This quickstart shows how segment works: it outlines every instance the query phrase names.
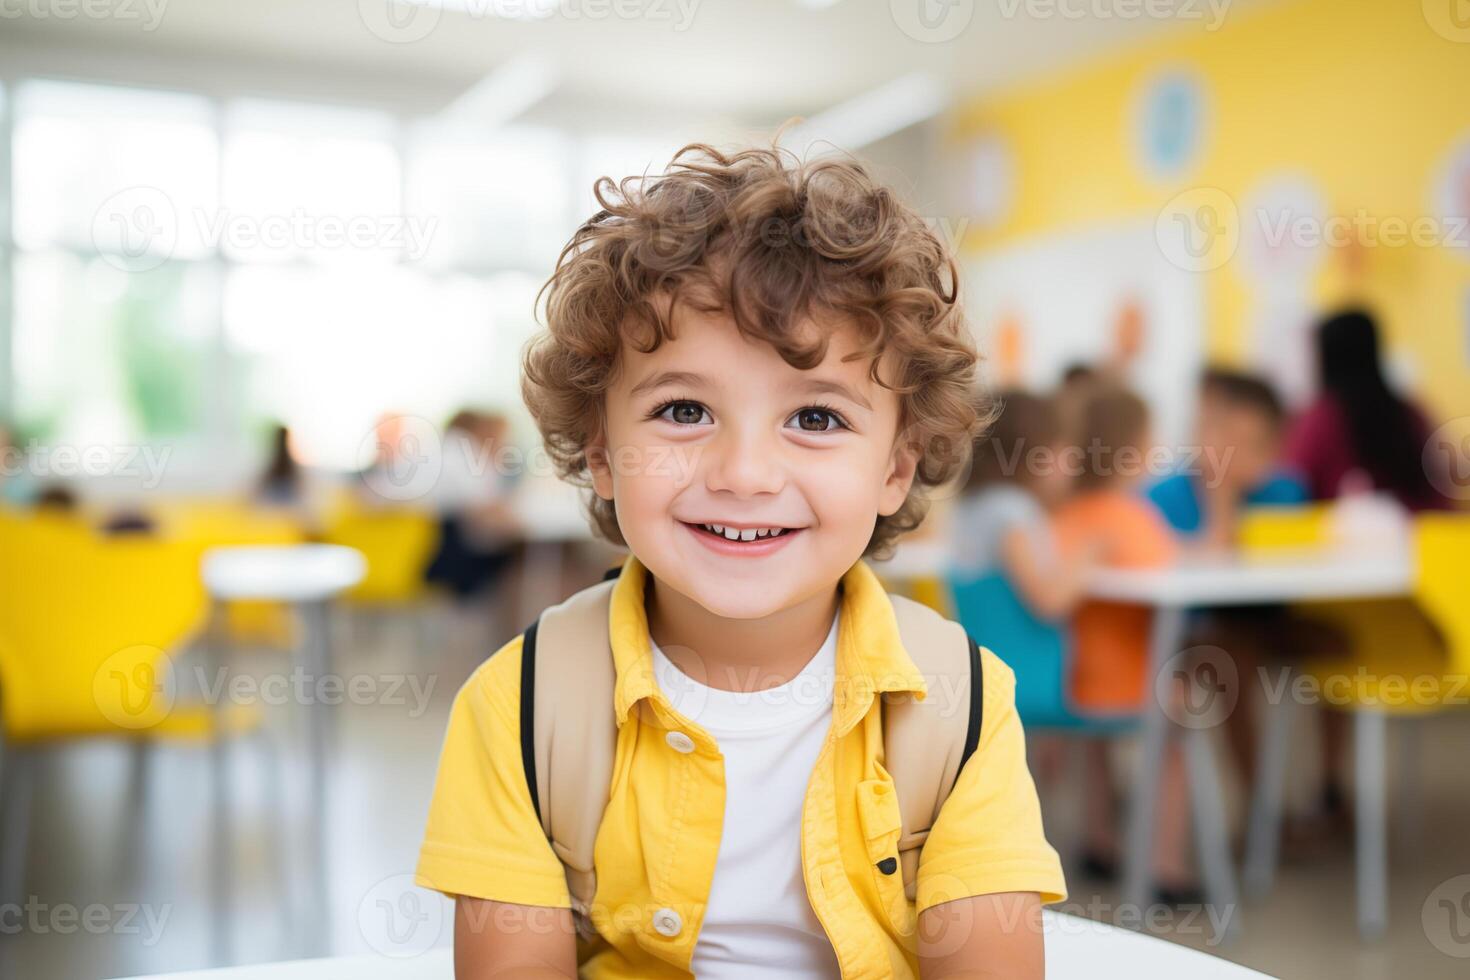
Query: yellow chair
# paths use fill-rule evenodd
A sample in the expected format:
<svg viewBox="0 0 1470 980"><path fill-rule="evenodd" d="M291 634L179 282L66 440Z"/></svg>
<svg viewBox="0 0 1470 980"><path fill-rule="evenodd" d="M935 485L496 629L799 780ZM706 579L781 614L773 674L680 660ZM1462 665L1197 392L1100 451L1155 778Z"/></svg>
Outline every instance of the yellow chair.
<svg viewBox="0 0 1470 980"><path fill-rule="evenodd" d="M343 596L346 601L359 605L381 607L403 607L422 601L428 593L424 575L438 541L438 522L432 513L408 508L374 509L344 505L335 511L327 523L323 537L326 542L354 548L364 555L368 566L364 580Z"/></svg>
<svg viewBox="0 0 1470 980"><path fill-rule="evenodd" d="M1350 639L1346 655L1305 665L1306 690L1328 707L1353 713L1355 745L1358 925L1365 938L1382 934L1387 922L1387 719L1419 717L1464 703L1470 695L1470 607L1466 604L1464 583L1470 578L1470 514L1434 513L1417 516L1412 526L1413 569L1407 597L1306 604L1301 611L1332 625ZM1246 883L1256 893L1268 888L1273 877L1279 833L1281 785L1290 744L1287 700L1283 700L1268 720L1261 770L1275 774L1253 802L1246 863ZM1330 508L1315 507L1293 512L1262 512L1244 523L1241 540L1246 552L1331 545Z"/></svg>
<svg viewBox="0 0 1470 980"><path fill-rule="evenodd" d="M288 511L259 506L244 498L224 497L190 497L169 499L155 504L151 509L163 536L191 544L200 557L212 547L244 545L282 545L302 543L309 539L300 517ZM278 602L237 600L225 603L218 610L223 619L219 626L233 644L252 644L282 650L293 649L297 641L291 609Z"/></svg>
<svg viewBox="0 0 1470 980"><path fill-rule="evenodd" d="M160 738L192 738L218 746L225 737L257 729L260 716L258 705L234 706L226 710L179 701L170 658L202 625L207 609L195 548L151 535L98 536L83 524L67 519L0 511L0 665L0 723L6 743L3 762L4 842L0 852L0 891L8 901L23 891L30 794L40 751L88 737L123 738L134 744L135 786L141 784L147 745Z"/></svg>

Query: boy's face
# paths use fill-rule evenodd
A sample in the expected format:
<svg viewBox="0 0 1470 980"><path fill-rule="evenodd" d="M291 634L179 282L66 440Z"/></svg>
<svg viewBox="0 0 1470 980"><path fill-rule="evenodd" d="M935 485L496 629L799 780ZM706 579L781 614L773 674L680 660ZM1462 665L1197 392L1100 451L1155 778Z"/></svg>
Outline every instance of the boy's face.
<svg viewBox="0 0 1470 980"><path fill-rule="evenodd" d="M1204 479L1212 485L1225 485L1247 490L1265 481L1275 463L1279 448L1279 433L1277 427L1266 413L1250 406L1235 404L1221 398L1207 396L1201 400L1199 423L1199 437L1203 453Z"/></svg>
<svg viewBox="0 0 1470 980"><path fill-rule="evenodd" d="M619 525L630 549L662 585L679 591L717 616L744 619L765 617L829 590L862 555L880 515L894 514L907 497L917 463L912 452L895 447L900 407L897 395L868 378L868 359L841 360L856 347L846 327L831 337L823 363L807 371L792 367L768 344L743 337L728 316L680 309L673 339L647 354L623 345L619 371L605 398L606 433L590 454L595 492L614 501ZM735 542L701 527L710 523L741 530L784 529L780 534Z"/></svg>

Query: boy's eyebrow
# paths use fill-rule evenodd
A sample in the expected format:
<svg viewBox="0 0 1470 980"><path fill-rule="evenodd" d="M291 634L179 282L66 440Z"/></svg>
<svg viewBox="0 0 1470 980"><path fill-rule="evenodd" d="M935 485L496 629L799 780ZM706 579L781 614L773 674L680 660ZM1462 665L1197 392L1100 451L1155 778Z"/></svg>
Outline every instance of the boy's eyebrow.
<svg viewBox="0 0 1470 980"><path fill-rule="evenodd" d="M796 386L802 390L813 393L828 393L840 396L870 411L873 409L871 403L859 393L839 382L821 379L809 379Z"/></svg>
<svg viewBox="0 0 1470 980"><path fill-rule="evenodd" d="M638 382L630 391L630 395L635 395L669 385L685 385L691 387L697 387L707 383L707 379L702 375L695 372L686 371L666 370L651 375Z"/></svg>
<svg viewBox="0 0 1470 980"><path fill-rule="evenodd" d="M651 375L638 382L630 391L630 395L635 395L669 385L681 385L696 388L708 383L708 379L703 375L692 371L666 370ZM842 397L872 412L872 406L865 397L840 382L823 379L807 379L793 386L795 389L810 393L829 393Z"/></svg>

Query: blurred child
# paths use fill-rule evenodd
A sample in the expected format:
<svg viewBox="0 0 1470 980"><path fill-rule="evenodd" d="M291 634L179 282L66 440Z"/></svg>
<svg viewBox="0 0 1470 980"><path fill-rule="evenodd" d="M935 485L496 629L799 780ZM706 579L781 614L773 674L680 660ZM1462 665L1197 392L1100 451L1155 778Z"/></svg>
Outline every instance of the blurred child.
<svg viewBox="0 0 1470 980"><path fill-rule="evenodd" d="M1071 481L1056 462L1062 451L1062 426L1056 406L1051 400L1017 390L998 394L1001 411L991 428L974 446L972 471L963 496L955 504L952 521L954 547L950 559L952 572L973 578L998 571L1010 586L1015 598L1036 618L1053 621L1069 614L1080 600L1090 566L1085 553L1063 558L1058 552L1046 512L1061 503Z"/></svg>
<svg viewBox="0 0 1470 980"><path fill-rule="evenodd" d="M1304 503L1308 497L1306 488L1279 463L1285 412L1271 384L1251 374L1220 368L1209 368L1201 376L1197 428L1198 464L1161 479L1147 493L1177 534L1207 549L1232 547L1244 509L1263 505L1284 506Z"/></svg>
<svg viewBox="0 0 1470 980"><path fill-rule="evenodd" d="M1073 496L1057 510L1053 524L1064 553L1095 552L1103 565L1121 568L1141 568L1169 564L1177 548L1162 518L1135 491L1144 470L1143 462L1151 442L1148 409L1139 397L1120 386L1100 381L1083 399L1080 428L1067 460L1076 473ZM1147 672L1151 611L1139 606L1084 600L1073 619L1072 699L1079 709L1106 714L1137 714L1152 687ZM1188 808L1182 758L1177 743L1166 751L1160 791L1160 818L1154 856L1160 901L1172 904L1198 901L1198 890L1186 861ZM1094 873L1107 876L1115 866L1116 838L1112 770L1104 743L1092 743L1088 791L1088 864Z"/></svg>

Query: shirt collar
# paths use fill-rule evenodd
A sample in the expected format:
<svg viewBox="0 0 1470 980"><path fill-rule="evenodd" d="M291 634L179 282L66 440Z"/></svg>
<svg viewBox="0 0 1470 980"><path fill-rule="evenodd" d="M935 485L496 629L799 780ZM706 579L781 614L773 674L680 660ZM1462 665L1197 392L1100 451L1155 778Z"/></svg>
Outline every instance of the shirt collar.
<svg viewBox="0 0 1470 980"><path fill-rule="evenodd" d="M921 699L927 695L927 685L903 646L892 604L879 578L861 559L843 575L834 688L834 726L838 737L848 732L867 711L874 697L881 692L912 691ZM610 603L609 635L616 671L614 699L617 724L621 726L634 706L641 700L660 695L654 672L644 594L648 573L646 567L630 553L613 587Z"/></svg>

